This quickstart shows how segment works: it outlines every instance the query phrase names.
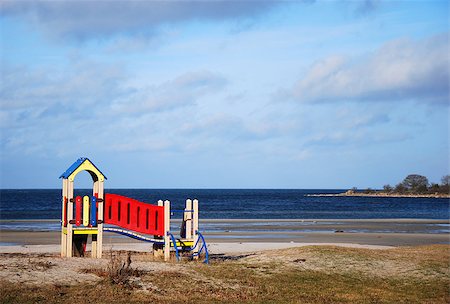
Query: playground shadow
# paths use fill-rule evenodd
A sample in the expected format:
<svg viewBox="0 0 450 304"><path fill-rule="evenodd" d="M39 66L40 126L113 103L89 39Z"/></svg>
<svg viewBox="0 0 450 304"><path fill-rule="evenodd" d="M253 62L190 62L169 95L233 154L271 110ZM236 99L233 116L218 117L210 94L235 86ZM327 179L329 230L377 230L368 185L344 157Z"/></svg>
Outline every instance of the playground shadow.
<svg viewBox="0 0 450 304"><path fill-rule="evenodd" d="M257 255L254 253L249 253L251 254L235 255L217 254L209 254L209 260L218 261L234 261L242 259L247 257Z"/></svg>

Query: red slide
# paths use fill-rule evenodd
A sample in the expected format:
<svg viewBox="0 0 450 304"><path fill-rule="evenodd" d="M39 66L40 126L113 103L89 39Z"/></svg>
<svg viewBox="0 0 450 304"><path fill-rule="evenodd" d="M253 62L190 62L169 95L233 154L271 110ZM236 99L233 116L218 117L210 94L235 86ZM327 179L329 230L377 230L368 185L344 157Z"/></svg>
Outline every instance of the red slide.
<svg viewBox="0 0 450 304"><path fill-rule="evenodd" d="M109 194L105 194L104 215L104 223L114 225L133 231L151 235L162 236L164 235L164 207L152 205L123 196L115 194Z"/></svg>

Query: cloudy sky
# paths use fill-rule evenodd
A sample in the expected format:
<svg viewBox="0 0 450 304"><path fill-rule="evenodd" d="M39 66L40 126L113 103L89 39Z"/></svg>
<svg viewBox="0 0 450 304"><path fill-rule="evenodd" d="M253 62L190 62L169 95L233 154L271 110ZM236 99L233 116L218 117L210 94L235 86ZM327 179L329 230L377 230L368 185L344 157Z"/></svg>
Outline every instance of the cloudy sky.
<svg viewBox="0 0 450 304"><path fill-rule="evenodd" d="M60 188L59 175L79 157L89 157L108 178L106 188L351 188L380 188L386 183L395 184L411 173L423 174L436 183L449 172L449 8L448 1L197 1L0 1L1 58L1 79L0 86L1 188ZM77 178L76 186L89 185L86 173Z"/></svg>

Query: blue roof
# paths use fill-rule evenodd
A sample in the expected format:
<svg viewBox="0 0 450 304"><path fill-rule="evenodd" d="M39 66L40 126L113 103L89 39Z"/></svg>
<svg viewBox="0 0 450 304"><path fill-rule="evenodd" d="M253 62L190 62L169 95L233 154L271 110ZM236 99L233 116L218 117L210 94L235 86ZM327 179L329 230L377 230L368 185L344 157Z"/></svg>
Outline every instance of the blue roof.
<svg viewBox="0 0 450 304"><path fill-rule="evenodd" d="M94 163L87 158L85 157L81 157L75 161L64 173L63 172L59 178L68 178L81 164L87 160L103 175L105 179L107 179L105 175L96 167Z"/></svg>

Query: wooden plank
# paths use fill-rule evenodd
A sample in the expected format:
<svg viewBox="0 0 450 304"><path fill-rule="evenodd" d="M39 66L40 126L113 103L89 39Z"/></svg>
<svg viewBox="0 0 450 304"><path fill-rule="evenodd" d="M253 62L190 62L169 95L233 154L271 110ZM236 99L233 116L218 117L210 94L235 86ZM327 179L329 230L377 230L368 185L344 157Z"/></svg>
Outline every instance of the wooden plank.
<svg viewBox="0 0 450 304"><path fill-rule="evenodd" d="M67 194L68 201L67 216L68 220L67 225L67 237L66 246L67 244L66 253L66 257L72 257L73 243L73 224L69 223L69 219L73 219L73 181L68 180L67 187L68 187Z"/></svg>
<svg viewBox="0 0 450 304"><path fill-rule="evenodd" d="M67 211L68 205L67 207L67 202L68 192L67 194L68 188L68 180L64 178L62 184L62 215L61 236L61 257L65 257L66 256L67 244L67 235L66 228L68 220L67 219Z"/></svg>
<svg viewBox="0 0 450 304"><path fill-rule="evenodd" d="M167 201L164 201L164 237L164 260L169 262L170 258L170 235L169 237L170 229L170 201L166 200Z"/></svg>
<svg viewBox="0 0 450 304"><path fill-rule="evenodd" d="M83 226L88 227L89 225L89 214L90 204L90 200L89 196L84 196L83 199Z"/></svg>
<svg viewBox="0 0 450 304"><path fill-rule="evenodd" d="M192 210L192 200L187 198L186 203L184 216L185 228L185 236L183 236L187 239L192 239L193 235L192 226L192 218L193 214L191 210Z"/></svg>
<svg viewBox="0 0 450 304"><path fill-rule="evenodd" d="M76 226L80 226L81 224L82 205L82 200L81 196L77 196L76 198L75 207L75 214Z"/></svg>
<svg viewBox="0 0 450 304"><path fill-rule="evenodd" d="M104 212L103 208L104 204L104 184L102 179L101 181L97 181L98 185L98 196L99 200L98 205L98 219L100 222L97 227L98 228L97 241L97 253L96 258L101 258L102 256L103 231L103 216Z"/></svg>
<svg viewBox="0 0 450 304"><path fill-rule="evenodd" d="M98 234L98 233L97 229L93 230L94 229L74 229L73 233L74 235L89 234Z"/></svg>
<svg viewBox="0 0 450 304"><path fill-rule="evenodd" d="M197 244L193 250L193 252L194 254L198 253L199 249L198 239L199 237L197 230L198 232L198 216L199 218L198 210L199 212L198 204L198 200L194 198L192 207L193 213L193 221L192 221L194 237L194 245L195 243ZM198 255L194 255L194 259L198 259Z"/></svg>

